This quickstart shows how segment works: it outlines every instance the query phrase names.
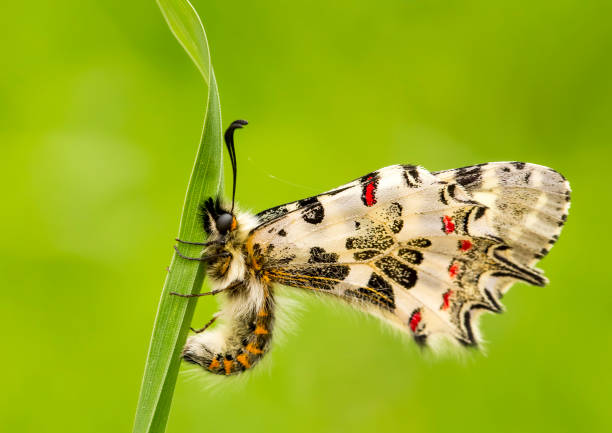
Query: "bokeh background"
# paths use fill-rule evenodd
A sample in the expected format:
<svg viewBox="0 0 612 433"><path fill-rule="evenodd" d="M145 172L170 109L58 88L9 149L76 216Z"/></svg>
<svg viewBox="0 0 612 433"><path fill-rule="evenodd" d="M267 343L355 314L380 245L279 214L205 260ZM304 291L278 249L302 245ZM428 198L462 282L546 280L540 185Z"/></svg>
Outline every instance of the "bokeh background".
<svg viewBox="0 0 612 433"><path fill-rule="evenodd" d="M450 432L610 432L612 380L610 250L612 215L609 173L612 138L612 3L606 0L549 0L492 2L486 0L277 1L194 1L208 32L221 98L224 125L239 117L251 123L238 137L239 203L255 211L324 191L378 168L395 163L411 163L438 170L489 161L520 160L551 166L570 179L574 192L570 218L558 244L541 263L552 283L544 289L517 284L505 298L506 314L485 317L481 326L488 341L486 353L459 358L423 356L414 344L407 344L377 324L316 299L306 299L295 329L271 352L269 365L242 382L209 387L209 381L189 371L179 376L168 432L248 431L253 432ZM201 76L170 33L154 1L35 0L30 2L6 2L2 7L0 89L1 202L0 283L1 376L0 430L8 432L130 432L153 322L201 129L205 90ZM213 299L202 299L194 321L202 325L216 309Z"/></svg>

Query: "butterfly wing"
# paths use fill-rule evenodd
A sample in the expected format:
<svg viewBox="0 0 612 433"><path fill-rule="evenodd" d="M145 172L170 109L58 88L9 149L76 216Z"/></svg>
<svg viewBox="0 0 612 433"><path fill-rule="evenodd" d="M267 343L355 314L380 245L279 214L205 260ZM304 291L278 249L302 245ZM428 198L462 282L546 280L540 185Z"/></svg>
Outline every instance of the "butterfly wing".
<svg viewBox="0 0 612 433"><path fill-rule="evenodd" d="M563 176L550 168L534 164L519 162L495 162L434 173L439 180L463 186L475 200L489 208L489 218L499 237L512 247L511 255L514 260L529 266L533 265L547 254L558 238L566 219L570 203L570 185Z"/></svg>
<svg viewBox="0 0 612 433"><path fill-rule="evenodd" d="M258 214L260 224L253 232L247 245L265 278L281 284L332 294L349 302L359 308L383 317L391 323L409 332L420 342L425 342L430 335L448 335L465 344L477 344L472 321L479 311L501 311L499 300L504 291L516 280L543 286L547 280L532 266L557 237L567 209L564 192L570 190L566 181L555 172L544 167L525 164L521 170L530 170L531 176L517 176L515 163L492 163L484 165L432 174L423 168L412 166L392 166L379 170L329 192L268 210Z"/></svg>

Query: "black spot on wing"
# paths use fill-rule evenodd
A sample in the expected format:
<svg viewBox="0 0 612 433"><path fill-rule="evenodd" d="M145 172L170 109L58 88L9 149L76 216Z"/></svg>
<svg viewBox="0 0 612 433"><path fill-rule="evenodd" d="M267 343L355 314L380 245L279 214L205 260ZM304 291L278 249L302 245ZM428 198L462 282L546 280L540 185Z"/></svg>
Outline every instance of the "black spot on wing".
<svg viewBox="0 0 612 433"><path fill-rule="evenodd" d="M419 347L425 347L427 342L427 335L425 334L414 334L413 337L414 340Z"/></svg>
<svg viewBox="0 0 612 433"><path fill-rule="evenodd" d="M448 205L448 202L446 198L445 191L446 193L446 188L442 187L444 188L440 188L439 195L439 199L442 204L446 206Z"/></svg>
<svg viewBox="0 0 612 433"><path fill-rule="evenodd" d="M431 246L432 244L430 240L425 238L415 238L417 239L412 239L407 242L406 241L406 245L414 247L422 248L426 248Z"/></svg>
<svg viewBox="0 0 612 433"><path fill-rule="evenodd" d="M421 264L423 260L423 255L420 251L406 248L401 248L398 252L398 256L404 260L412 264L417 265Z"/></svg>
<svg viewBox="0 0 612 433"><path fill-rule="evenodd" d="M446 187L447 189L447 191L450 197L455 198L456 184L451 184Z"/></svg>
<svg viewBox="0 0 612 433"><path fill-rule="evenodd" d="M355 249L374 249L384 251L393 245L394 241L392 237L388 235L383 226L376 226L375 227L368 229L363 236L355 236L347 238L345 246L348 250Z"/></svg>
<svg viewBox="0 0 612 433"><path fill-rule="evenodd" d="M475 208L474 220L477 220L484 216L486 209L485 207L480 207L480 206Z"/></svg>
<svg viewBox="0 0 612 433"><path fill-rule="evenodd" d="M451 184L446 187L446 192L453 200L468 204L477 205L479 205L479 203L474 201L474 200L462 198L457 197L457 184Z"/></svg>
<svg viewBox="0 0 612 433"><path fill-rule="evenodd" d="M398 202L392 202L385 212L385 220L389 223L389 227L392 232L396 234L402 230L404 222L402 218L402 212L403 208Z"/></svg>
<svg viewBox="0 0 612 433"><path fill-rule="evenodd" d="M381 252L376 250L364 250L366 251L355 252L354 255L355 260L360 261L365 261L370 259L376 256L381 254Z"/></svg>
<svg viewBox="0 0 612 433"><path fill-rule="evenodd" d="M460 185L467 188L467 189L478 188L482 185L482 171L481 166L474 166L464 167L457 170L456 175L456 182Z"/></svg>
<svg viewBox="0 0 612 433"><path fill-rule="evenodd" d="M542 248L539 253L535 253L534 256L534 258L539 259L541 259L544 258L548 253L550 251L545 248Z"/></svg>
<svg viewBox="0 0 612 433"><path fill-rule="evenodd" d="M288 213L288 209L286 203L263 211L257 214L256 215L260 224L263 224L278 218Z"/></svg>
<svg viewBox="0 0 612 433"><path fill-rule="evenodd" d="M502 265L498 271L492 273L492 276L501 277L509 277L517 279L533 285L542 287L546 285L546 280L537 270L519 265L504 257L499 252L510 249L510 247L506 245L500 245L495 248L493 255L500 263Z"/></svg>
<svg viewBox="0 0 612 433"><path fill-rule="evenodd" d="M403 176L406 182L406 185L410 188L417 188L422 184L417 167L412 165L403 165Z"/></svg>
<svg viewBox="0 0 612 433"><path fill-rule="evenodd" d="M298 208L304 208L314 204L318 203L318 199L317 196L313 196L303 199L302 199L297 202Z"/></svg>
<svg viewBox="0 0 612 433"><path fill-rule="evenodd" d="M284 237L288 234L287 233L284 229L281 229L278 233L279 236Z"/></svg>
<svg viewBox="0 0 612 433"><path fill-rule="evenodd" d="M402 219L396 219L392 224L390 228L392 232L396 234L398 233L402 230L404 222Z"/></svg>
<svg viewBox="0 0 612 433"><path fill-rule="evenodd" d="M310 266L301 266L293 268L271 269L268 274L273 280L281 284L301 288L310 288L327 290L331 290L348 276L350 269L348 265L326 264L314 264Z"/></svg>
<svg viewBox="0 0 612 433"><path fill-rule="evenodd" d="M314 196L309 198L298 201L298 208L302 210L302 218L307 222L311 224L318 224L322 222L324 217L324 209L322 205L316 196Z"/></svg>
<svg viewBox="0 0 612 433"><path fill-rule="evenodd" d="M345 295L368 301L377 306L379 306L391 311L396 308L394 295L392 287L387 281L376 273L372 273L366 287L362 287L357 290L346 290Z"/></svg>
<svg viewBox="0 0 612 433"><path fill-rule="evenodd" d="M375 262L375 265L386 275L393 280L407 289L413 288L417 281L417 272L412 268L404 264L398 260L392 257L386 256Z"/></svg>
<svg viewBox="0 0 612 433"><path fill-rule="evenodd" d="M387 306L391 309L395 309L395 302L393 290L391 285L383 278L376 273L372 273L368 282L367 287L374 290L380 298L379 302Z"/></svg>
<svg viewBox="0 0 612 433"><path fill-rule="evenodd" d="M467 336L467 340L459 340L467 346L475 346L477 345L472 328L471 319L471 314L469 310L464 312L463 319L463 323Z"/></svg>
<svg viewBox="0 0 612 433"><path fill-rule="evenodd" d="M492 306L492 311L496 312L497 313L501 313L503 310L501 306L497 300L491 293L488 289L484 289L484 291L485 295L491 304Z"/></svg>
<svg viewBox="0 0 612 433"><path fill-rule="evenodd" d="M523 170L526 164L523 162L513 162L511 164L518 170Z"/></svg>
<svg viewBox="0 0 612 433"><path fill-rule="evenodd" d="M328 253L322 248L318 247L314 247L310 249L310 257L308 261L310 263L336 263L338 260L338 254L334 253Z"/></svg>

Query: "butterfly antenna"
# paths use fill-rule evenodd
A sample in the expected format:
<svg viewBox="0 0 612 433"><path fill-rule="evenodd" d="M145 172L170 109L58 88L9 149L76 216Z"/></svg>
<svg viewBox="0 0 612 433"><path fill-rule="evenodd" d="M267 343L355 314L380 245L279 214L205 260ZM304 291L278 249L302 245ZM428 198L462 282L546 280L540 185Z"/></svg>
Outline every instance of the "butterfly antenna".
<svg viewBox="0 0 612 433"><path fill-rule="evenodd" d="M235 149L234 140L234 132L236 129L240 129L249 123L245 120L237 120L232 122L225 132L224 137L227 148L232 166L233 174L232 202L232 205L230 213L233 214L235 199L236 184L237 174L237 166Z"/></svg>

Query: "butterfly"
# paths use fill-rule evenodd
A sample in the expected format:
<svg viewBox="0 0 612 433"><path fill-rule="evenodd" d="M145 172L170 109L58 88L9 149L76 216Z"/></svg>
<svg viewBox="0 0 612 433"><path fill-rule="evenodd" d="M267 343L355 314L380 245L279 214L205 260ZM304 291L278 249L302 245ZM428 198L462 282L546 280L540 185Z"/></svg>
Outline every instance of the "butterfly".
<svg viewBox="0 0 612 433"><path fill-rule="evenodd" d="M188 338L181 355L184 360L219 375L235 375L252 368L269 351L275 322L275 287L282 285L327 295L373 315L411 335L418 344L425 345L442 338L467 346L476 346L480 342L475 322L482 312L502 313L501 298L516 281L543 287L548 281L534 265L547 254L557 239L566 220L570 201L570 184L561 174L547 167L523 162L494 162L436 172L412 165L394 165L377 170L330 191L253 214L236 211L234 207L237 169L233 131L247 125L247 121L234 121L224 134L233 170L233 187L231 208L209 197L202 206L203 227L208 236L208 242L184 242L203 246L202 257L190 258L178 253L183 258L208 262L207 272L213 291L192 295L171 293L183 297L222 294L222 308L207 325ZM224 323L211 330L206 328L220 317Z"/></svg>

